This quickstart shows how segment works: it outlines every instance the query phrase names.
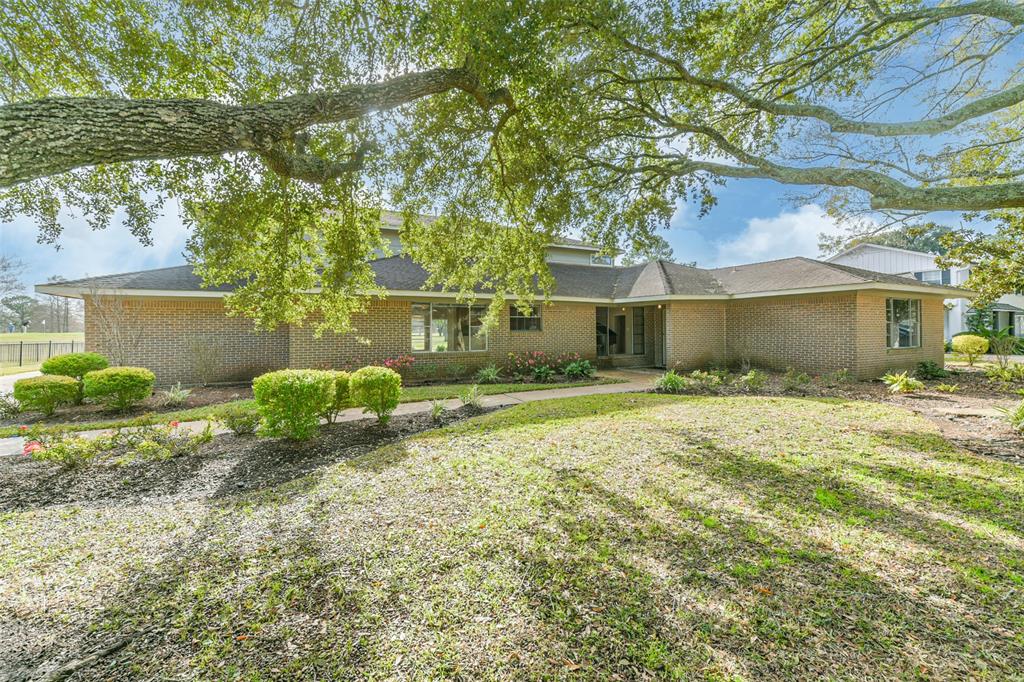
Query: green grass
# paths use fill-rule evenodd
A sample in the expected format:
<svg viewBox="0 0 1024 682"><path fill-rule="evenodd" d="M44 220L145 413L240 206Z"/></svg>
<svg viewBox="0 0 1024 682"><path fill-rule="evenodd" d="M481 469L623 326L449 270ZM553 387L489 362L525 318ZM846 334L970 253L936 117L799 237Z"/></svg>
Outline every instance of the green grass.
<svg viewBox="0 0 1024 682"><path fill-rule="evenodd" d="M255 407L252 400L246 399L200 407L157 413L149 413L133 417L114 417L90 421L72 422L50 422L40 426L40 431L49 433L60 431L74 432L165 423L169 421L193 421L213 418L231 409L251 409ZM540 384L507 383L497 384L480 384L480 392L485 395L512 392L577 387L604 384L623 383L622 378L598 377L591 380L570 383ZM446 384L442 385L418 386L404 388L400 399L402 403L458 398L471 387L467 384ZM0 427L0 438L19 435L18 426Z"/></svg>
<svg viewBox="0 0 1024 682"><path fill-rule="evenodd" d="M0 366L0 376L5 376L35 371L38 371L40 367L40 363L34 363L36 364L17 366L18 365Z"/></svg>
<svg viewBox="0 0 1024 682"><path fill-rule="evenodd" d="M82 677L241 679L468 679L621 680L1019 679L1024 653L1024 468L959 452L922 417L890 405L826 399L619 394L527 403L402 441L276 487L230 494L211 503L160 495L138 501L47 506L0 515L0 585L13 626L0 633L25 647L89 630L91 644L150 626L157 629ZM223 472L222 489L231 489L232 467L203 468Z"/></svg>
<svg viewBox="0 0 1024 682"><path fill-rule="evenodd" d="M570 383L532 383L528 384L516 383L479 384L480 393L484 395L493 395L503 393L554 389L616 383L624 383L622 379L603 377L597 377L593 379ZM414 402L458 398L468 390L470 386L466 384L449 384L441 385L415 386L404 388L402 393L401 402Z"/></svg>
<svg viewBox="0 0 1024 682"><path fill-rule="evenodd" d="M6 333L0 334L0 344L7 343L16 343L20 342L29 343L45 343L50 341L59 342L68 342L73 341L84 342L84 334L80 332L56 333L29 332L27 333L19 333Z"/></svg>

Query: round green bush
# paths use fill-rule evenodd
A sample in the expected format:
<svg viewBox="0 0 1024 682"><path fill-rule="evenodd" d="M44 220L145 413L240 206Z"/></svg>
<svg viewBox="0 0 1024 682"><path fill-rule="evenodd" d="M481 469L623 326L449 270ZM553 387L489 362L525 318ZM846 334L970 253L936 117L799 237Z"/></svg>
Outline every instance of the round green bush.
<svg viewBox="0 0 1024 682"><path fill-rule="evenodd" d="M351 375L349 382L349 388L352 401L355 405L363 407L364 411L374 413L381 424L387 424L392 413L399 403L401 392L401 376L396 372L388 368L376 366L368 366L358 370Z"/></svg>
<svg viewBox="0 0 1024 682"><path fill-rule="evenodd" d="M22 410L37 411L49 416L53 414L59 405L73 403L79 395L79 385L77 380L68 376L48 375L34 377L17 380L14 385L13 396L20 403Z"/></svg>
<svg viewBox="0 0 1024 682"><path fill-rule="evenodd" d="M139 367L111 367L87 373L83 379L84 396L105 404L111 408L126 411L152 394L155 377L150 370Z"/></svg>
<svg viewBox="0 0 1024 682"><path fill-rule="evenodd" d="M73 353L55 356L48 359L42 363L40 370L44 375L59 375L72 377L79 381L79 388L75 403L81 404L83 396L83 389L82 378L89 372L107 368L109 364L107 358L97 353L84 352L82 353Z"/></svg>
<svg viewBox="0 0 1024 682"><path fill-rule="evenodd" d="M333 378L332 400L330 405L323 416L331 423L335 422L340 412L351 406L350 385L350 373L343 371L334 371L328 370L327 372Z"/></svg>
<svg viewBox="0 0 1024 682"><path fill-rule="evenodd" d="M263 421L263 434L273 436L281 436L297 440L308 439L318 432L321 417L327 414L334 402L336 382L333 372L317 370L279 370L262 375L253 380L254 399Z"/></svg>
<svg viewBox="0 0 1024 682"><path fill-rule="evenodd" d="M969 365L972 365L977 357L987 352L989 348L989 340L981 336L970 334L962 334L953 337L952 342L952 347L954 352L967 356Z"/></svg>

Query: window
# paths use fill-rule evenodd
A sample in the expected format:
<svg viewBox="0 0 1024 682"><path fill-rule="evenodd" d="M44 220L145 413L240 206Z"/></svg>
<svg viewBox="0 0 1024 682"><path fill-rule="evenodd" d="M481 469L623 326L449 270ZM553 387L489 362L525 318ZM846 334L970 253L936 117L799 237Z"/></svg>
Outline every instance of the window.
<svg viewBox="0 0 1024 682"><path fill-rule="evenodd" d="M914 299L887 299L886 318L887 322L887 348L915 348L920 346L920 300Z"/></svg>
<svg viewBox="0 0 1024 682"><path fill-rule="evenodd" d="M509 327L510 331L518 332L529 331L542 331L542 326L540 312L538 307L533 308L530 315L525 315L515 306L510 306L509 313Z"/></svg>
<svg viewBox="0 0 1024 682"><path fill-rule="evenodd" d="M641 355L645 354L645 319L643 307L633 307L632 330L632 349L634 355Z"/></svg>
<svg viewBox="0 0 1024 682"><path fill-rule="evenodd" d="M411 343L413 352L448 352L481 351L487 348L486 334L482 332L482 320L486 307L454 304L437 304L417 303L412 305L411 316Z"/></svg>
<svg viewBox="0 0 1024 682"><path fill-rule="evenodd" d="M609 266L613 265L613 257L609 256L597 255L595 254L590 256L590 261L592 265L602 265Z"/></svg>
<svg viewBox="0 0 1024 682"><path fill-rule="evenodd" d="M947 269L943 270L937 270L921 271L913 273L915 278L919 281L926 283L948 285L951 283L951 271Z"/></svg>

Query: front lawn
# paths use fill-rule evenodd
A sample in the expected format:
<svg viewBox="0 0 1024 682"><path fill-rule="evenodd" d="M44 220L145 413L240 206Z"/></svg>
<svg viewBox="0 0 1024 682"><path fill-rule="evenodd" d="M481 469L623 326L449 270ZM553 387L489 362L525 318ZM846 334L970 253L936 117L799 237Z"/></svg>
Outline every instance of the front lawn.
<svg viewBox="0 0 1024 682"><path fill-rule="evenodd" d="M639 679L1011 679L1024 670L1024 468L956 451L927 420L894 405L823 398L711 397L617 394L524 404L414 436L257 490L235 489L235 480L257 480L255 457L217 455L231 437L222 436L192 466L173 465L191 477L159 485L162 463L141 464L123 476L141 493L116 495L106 502L89 495L93 476L85 469L61 489L80 501L13 503L0 522L0 668L36 670L104 650L99 661L79 670L75 679ZM0 459L8 485L44 488L55 480L34 462ZM324 445L289 445L293 460ZM282 446L253 440L253 449Z"/></svg>

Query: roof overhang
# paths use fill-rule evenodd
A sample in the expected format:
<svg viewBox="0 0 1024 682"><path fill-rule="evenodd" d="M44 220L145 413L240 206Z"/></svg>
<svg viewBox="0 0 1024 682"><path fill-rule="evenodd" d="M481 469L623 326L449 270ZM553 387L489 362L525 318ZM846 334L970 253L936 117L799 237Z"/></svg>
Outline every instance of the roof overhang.
<svg viewBox="0 0 1024 682"><path fill-rule="evenodd" d="M678 301L705 301L761 298L847 292L864 290L905 292L926 295L935 295L947 298L975 298L976 292L960 288L876 282L776 290L734 294L680 295L662 295L614 298L550 296L549 301L591 303L602 305L616 305ZM223 298L231 292L206 290L118 289L83 289L79 287L57 284L42 284L34 286L37 293L80 299L91 295L148 298ZM425 297L451 299L465 298L456 292L448 292L413 290L387 290L387 295L392 297L407 298ZM491 298L492 294L478 293L474 297L486 300ZM320 289L313 289L305 293L319 293ZM516 300L516 296L505 296L509 300Z"/></svg>

